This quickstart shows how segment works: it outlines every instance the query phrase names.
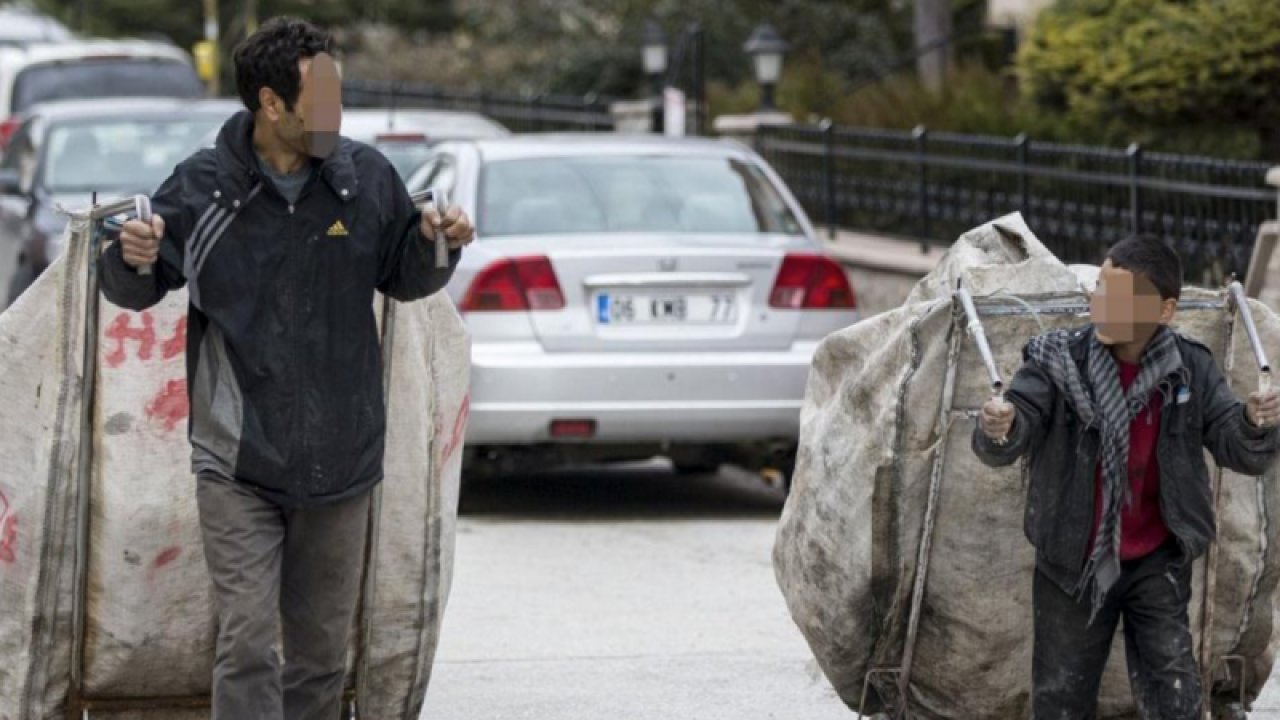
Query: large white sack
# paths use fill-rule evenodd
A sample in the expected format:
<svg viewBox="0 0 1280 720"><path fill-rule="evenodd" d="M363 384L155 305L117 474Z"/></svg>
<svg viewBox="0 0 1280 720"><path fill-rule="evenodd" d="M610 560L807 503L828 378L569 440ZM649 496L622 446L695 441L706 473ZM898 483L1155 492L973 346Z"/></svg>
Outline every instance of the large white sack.
<svg viewBox="0 0 1280 720"><path fill-rule="evenodd" d="M176 291L153 309L135 314L102 301L99 314L98 372L93 417L83 696L90 701L134 701L145 698L205 698L209 696L215 630L209 604L209 582L201 547L187 441L184 361L186 294ZM87 277L87 233L73 231L68 251L0 320L0 648L0 720L37 720L64 716L71 689L78 456L81 433L81 388ZM463 437L468 413L469 338L449 299L442 294L421 302L393 306L387 450L372 563L377 585L370 605L362 603L360 627L371 628L367 644L353 631L351 687L356 690L362 718L419 718L450 586ZM208 711L157 710L128 714L128 718L208 718Z"/></svg>
<svg viewBox="0 0 1280 720"><path fill-rule="evenodd" d="M1064 266L1045 250L1016 215L967 232L901 308L863 321L826 339L815 356L803 410L797 474L779 526L774 553L775 573L793 616L829 680L847 704L856 709L868 670L901 667L933 462L942 453L937 513L909 695L914 717L1009 720L1028 717L1032 637L1031 592L1034 553L1022 530L1025 489L1021 465L996 470L981 464L969 447L976 411L991 395L989 379L973 341L954 320L950 293L960 278L976 297L999 369L1007 380L1020 365L1022 345L1041 329L1031 313L988 316L991 307L1021 308L1009 293L1036 308L1046 329L1087 323L1087 297L1097 269ZM1278 572L1275 517L1280 505L1275 469L1260 479L1225 472L1219 516L1219 551L1211 649L1216 658L1236 654L1248 657L1247 695L1256 697L1270 672L1277 639L1272 630ZM1256 389L1257 370L1242 326L1228 351L1223 293L1187 289L1175 328L1212 348L1238 397ZM1101 718L1133 718L1121 641L1118 637L1100 699ZM1280 356L1280 320L1260 303L1249 303L1270 357ZM960 333L950 423L940 420L952 333ZM1204 560L1196 563L1191 618L1199 658ZM878 675L878 688L891 695L895 679ZM1235 690L1239 682L1222 677L1218 689Z"/></svg>

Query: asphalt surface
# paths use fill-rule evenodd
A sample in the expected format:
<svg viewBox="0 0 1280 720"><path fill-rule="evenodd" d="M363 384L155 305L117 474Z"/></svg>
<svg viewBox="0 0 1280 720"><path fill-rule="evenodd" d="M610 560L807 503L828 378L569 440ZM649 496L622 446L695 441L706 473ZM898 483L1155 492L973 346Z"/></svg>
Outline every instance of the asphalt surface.
<svg viewBox="0 0 1280 720"><path fill-rule="evenodd" d="M0 312L4 309L7 303L10 281L14 271L19 251L18 241L9 233L0 231Z"/></svg>
<svg viewBox="0 0 1280 720"><path fill-rule="evenodd" d="M783 495L750 475L730 470L716 476L678 477L659 465L636 468L556 473L467 484L463 496L453 588L423 719L432 720L596 720L607 717L634 720L845 720L856 717L837 698L816 667L801 636L791 622L773 578L770 553ZM1254 720L1280 720L1280 687L1273 681L1250 717Z"/></svg>
<svg viewBox="0 0 1280 720"><path fill-rule="evenodd" d="M807 646L790 621L773 578L769 552L783 495L750 476L678 477L665 470L635 469L623 471L564 473L467 485L463 499L453 587L424 716L432 720L532 719L583 720L605 718L696 720L759 718L834 720L852 717L813 665Z"/></svg>

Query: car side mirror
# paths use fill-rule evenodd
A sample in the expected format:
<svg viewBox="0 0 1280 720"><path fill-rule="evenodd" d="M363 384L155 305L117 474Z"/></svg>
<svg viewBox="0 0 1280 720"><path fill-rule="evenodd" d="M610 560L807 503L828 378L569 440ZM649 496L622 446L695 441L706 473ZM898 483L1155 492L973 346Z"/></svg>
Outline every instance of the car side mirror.
<svg viewBox="0 0 1280 720"><path fill-rule="evenodd" d="M0 195L7 195L14 196L23 194L21 186L21 177L18 170L9 168L0 168Z"/></svg>

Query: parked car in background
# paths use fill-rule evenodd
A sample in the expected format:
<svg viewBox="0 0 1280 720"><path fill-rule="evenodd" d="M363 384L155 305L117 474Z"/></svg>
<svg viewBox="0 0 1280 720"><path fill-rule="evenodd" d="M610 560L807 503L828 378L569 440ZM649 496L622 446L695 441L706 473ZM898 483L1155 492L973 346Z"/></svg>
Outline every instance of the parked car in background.
<svg viewBox="0 0 1280 720"><path fill-rule="evenodd" d="M431 144L445 140L490 138L507 136L511 133L500 124L482 115L469 112L381 108L359 108L343 110L342 131L343 136L372 145L383 153L404 177L421 165L428 155Z"/></svg>
<svg viewBox="0 0 1280 720"><path fill-rule="evenodd" d="M858 320L855 296L843 268L823 254L809 219L777 174L749 148L729 141L593 135L537 135L439 144L408 184L411 191L444 187L477 221L478 241L466 252L448 289L473 335L473 369L467 456L471 471L543 466L560 462L630 460L667 454L681 470L704 471L726 462L791 472L808 370L820 339Z"/></svg>
<svg viewBox="0 0 1280 720"><path fill-rule="evenodd" d="M144 96L192 99L203 98L207 91L196 73L186 52L170 44L137 40L78 40L69 42L32 44L20 47L0 47L0 148L6 147L27 109L37 104L51 101Z"/></svg>
<svg viewBox="0 0 1280 720"><path fill-rule="evenodd" d="M0 227L4 227L3 241L17 243L20 250L15 272L9 283L8 303L22 293L63 249L62 244L66 219L57 209L89 207L94 193L107 200L139 193L151 194L179 163L202 146L212 130L221 126L240 106L235 102L220 100L195 101L154 98L51 102L30 108L25 119L13 135L10 149L0 164Z"/></svg>
<svg viewBox="0 0 1280 720"><path fill-rule="evenodd" d="M0 8L0 46L11 47L22 47L35 43L51 43L71 41L75 35L63 24L52 18L25 7L10 5Z"/></svg>

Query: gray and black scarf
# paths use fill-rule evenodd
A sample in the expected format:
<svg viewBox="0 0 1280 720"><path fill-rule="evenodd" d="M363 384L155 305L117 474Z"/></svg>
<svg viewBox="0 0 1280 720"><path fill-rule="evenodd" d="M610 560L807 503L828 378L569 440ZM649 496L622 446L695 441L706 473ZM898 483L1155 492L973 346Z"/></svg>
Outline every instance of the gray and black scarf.
<svg viewBox="0 0 1280 720"><path fill-rule="evenodd" d="M1121 509L1132 501L1128 474L1130 422L1147 406L1155 390L1161 391L1166 407L1176 386L1188 384L1189 376L1176 343L1176 333L1162 325L1143 350L1139 375L1126 393L1121 386L1116 362L1111 352L1097 337L1095 329L1091 326L1084 330L1055 330L1033 338L1028 345L1029 357L1044 369L1078 415L1085 428L1097 427L1101 430L1102 496L1103 507L1097 538L1076 590L1078 599L1092 589L1092 611L1090 624L1120 574ZM1086 332L1088 347L1085 378L1070 353L1069 341L1080 332Z"/></svg>

